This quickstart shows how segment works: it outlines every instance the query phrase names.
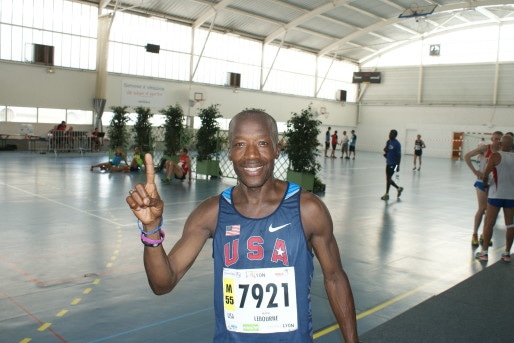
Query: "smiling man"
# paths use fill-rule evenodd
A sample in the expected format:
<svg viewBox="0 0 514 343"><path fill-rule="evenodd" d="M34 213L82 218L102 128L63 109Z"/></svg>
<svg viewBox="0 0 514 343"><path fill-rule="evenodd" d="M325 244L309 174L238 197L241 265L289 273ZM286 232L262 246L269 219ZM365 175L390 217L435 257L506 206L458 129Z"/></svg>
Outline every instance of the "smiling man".
<svg viewBox="0 0 514 343"><path fill-rule="evenodd" d="M127 202L138 219L143 223L141 238L144 245L144 263L150 286L156 294L163 294L171 291L191 266L208 239L213 237L214 279L214 303L216 319L214 342L313 342L313 333L310 298L310 289L313 276L313 253L318 257L323 273L328 298L346 343L358 342L354 302L349 281L342 267L338 246L333 235L333 223L327 208L317 196L302 190L295 184L275 179L273 173L275 160L279 155L277 126L273 117L261 111L250 110L236 114L229 126L229 156L239 180L238 185L227 189L220 195L206 199L189 215L181 236L167 256L161 244L165 236L161 230L163 205L155 186L153 162L150 155L145 156L147 183L137 185L127 198Z"/></svg>

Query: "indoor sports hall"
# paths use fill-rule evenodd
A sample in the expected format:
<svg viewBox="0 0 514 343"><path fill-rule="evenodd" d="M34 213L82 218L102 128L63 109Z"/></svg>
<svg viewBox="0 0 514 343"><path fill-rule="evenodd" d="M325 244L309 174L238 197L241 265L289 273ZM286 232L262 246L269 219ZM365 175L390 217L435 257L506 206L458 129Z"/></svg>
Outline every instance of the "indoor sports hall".
<svg viewBox="0 0 514 343"><path fill-rule="evenodd" d="M4 237L0 243L0 264L2 279L0 290L0 320L2 342L210 342L213 334L212 248L209 240L191 269L171 294L155 296L148 286L142 260L143 247L135 219L124 200L136 182L145 182L145 173L109 173L89 170L90 164L103 161L104 156L59 156L1 151L2 229ZM498 260L504 245L505 228L501 217L495 230L488 264L476 261L470 242L472 218L476 204L471 174L463 162L440 158L425 158L421 172L412 171L407 160L399 182L405 189L400 199L380 200L384 187L384 160L381 154L365 152L353 160L320 158L323 169L321 176L327 186L325 193L320 195L331 212L335 234L341 252L343 265L352 285L358 319L357 323L362 342L424 342L435 341L472 342L504 342L509 340L511 325L513 266ZM204 198L218 194L235 182L229 179L211 180L199 178L190 184L176 180L170 184L162 184L157 176L158 189L165 202L164 227L167 235L163 245L167 251L178 238L188 214ZM341 342L342 338L328 304L320 271L316 266L312 289L312 312L316 342ZM485 318L476 314L487 312Z"/></svg>
<svg viewBox="0 0 514 343"><path fill-rule="evenodd" d="M245 109L262 109L276 119L281 151L275 163L275 178L285 180L294 168L293 154L308 144L319 167L315 175L321 183L314 192L330 210L342 263L352 286L360 341L388 343L415 342L511 342L514 267L499 258L505 249L506 227L502 211L497 218L487 263L474 258L480 247L472 246L473 219L478 207L472 167L480 168L480 155L466 162L466 154L491 143L495 132L514 132L514 0L0 0L0 234L0 343L211 342L215 328L212 241L208 241L188 273L171 293L157 297L150 289L143 264L143 247L135 217L124 200L137 183L146 182L145 170L133 171L109 172L94 165L112 162L119 147L130 165L138 148L152 154L157 168L181 150L191 155L191 185L158 172L156 185L164 201L164 248L168 251L179 238L188 215L198 204L239 182L228 157L228 130L231 119ZM329 304L320 265L315 257L311 296L314 343L344 342ZM400 198L392 188L388 200L382 200L386 187L384 149L390 130L397 130L402 157L396 182L404 189ZM200 165L205 113L213 109L214 155L220 164L218 174L204 173ZM293 119L305 113L311 118L313 138L288 146ZM342 159L344 133L348 136L356 155ZM423 140L422 157L415 160L419 139ZM335 158L330 158L332 143L335 139Z"/></svg>

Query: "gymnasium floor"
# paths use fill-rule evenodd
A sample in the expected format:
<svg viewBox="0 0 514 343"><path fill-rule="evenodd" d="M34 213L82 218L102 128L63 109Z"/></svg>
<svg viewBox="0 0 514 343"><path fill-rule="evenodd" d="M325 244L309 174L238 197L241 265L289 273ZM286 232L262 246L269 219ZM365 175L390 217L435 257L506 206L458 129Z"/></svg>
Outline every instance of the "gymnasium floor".
<svg viewBox="0 0 514 343"><path fill-rule="evenodd" d="M0 152L1 225L0 256L0 341L5 343L32 342L211 342L213 330L211 245L207 244L190 271L171 294L157 297L148 288L142 262L142 250L135 219L123 199L135 183L144 181L144 174L90 172L89 165L108 160L104 153L81 156L10 152ZM412 172L412 156L404 156L400 183L406 189L398 201L394 191L388 203L380 200L385 188L385 163L381 153L358 153L356 160L320 159L323 168L321 178L328 185L323 198L331 212L344 266L352 285L357 311L359 332L363 334L435 295L443 292L486 267L473 259L474 251L470 244L472 220L476 205L473 177L464 162L424 157L422 171ZM225 188L234 184L234 180L213 181L202 179L191 184L176 182L158 187L165 204L166 251L176 241L188 213L205 197L219 193ZM317 264L311 293L316 341L325 343L342 341L327 301L320 272ZM500 225L494 233L489 265L496 262L504 245L504 228Z"/></svg>

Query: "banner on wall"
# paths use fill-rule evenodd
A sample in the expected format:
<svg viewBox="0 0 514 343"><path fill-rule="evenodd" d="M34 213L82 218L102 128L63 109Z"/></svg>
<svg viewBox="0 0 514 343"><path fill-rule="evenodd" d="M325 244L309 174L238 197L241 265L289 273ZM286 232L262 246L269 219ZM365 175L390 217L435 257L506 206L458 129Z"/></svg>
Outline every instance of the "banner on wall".
<svg viewBox="0 0 514 343"><path fill-rule="evenodd" d="M123 80L121 90L122 90L121 99L121 104L124 106L129 106L133 107L140 106L152 108L162 108L166 107L166 103L165 98L166 90L164 86L155 84L147 83L131 80Z"/></svg>

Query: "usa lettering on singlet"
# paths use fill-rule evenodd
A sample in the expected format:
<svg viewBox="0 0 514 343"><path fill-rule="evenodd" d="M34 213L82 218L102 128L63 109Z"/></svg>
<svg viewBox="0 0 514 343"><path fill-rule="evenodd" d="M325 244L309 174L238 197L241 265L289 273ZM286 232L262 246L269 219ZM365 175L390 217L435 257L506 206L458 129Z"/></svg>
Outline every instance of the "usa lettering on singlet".
<svg viewBox="0 0 514 343"><path fill-rule="evenodd" d="M215 342L262 342L263 337L270 335L278 342L312 342L312 334L310 295L310 288L313 271L313 256L307 245L300 217L300 186L290 183L280 205L275 212L265 218L257 219L247 218L238 213L232 203L231 193L233 188L226 189L220 198L218 221L213 241L214 267L214 297L216 324Z"/></svg>

